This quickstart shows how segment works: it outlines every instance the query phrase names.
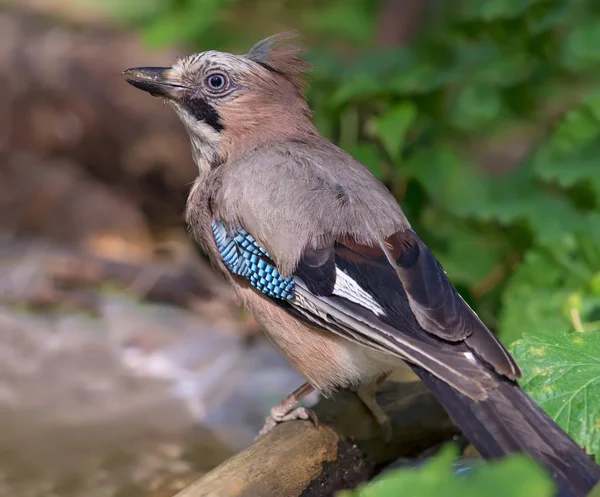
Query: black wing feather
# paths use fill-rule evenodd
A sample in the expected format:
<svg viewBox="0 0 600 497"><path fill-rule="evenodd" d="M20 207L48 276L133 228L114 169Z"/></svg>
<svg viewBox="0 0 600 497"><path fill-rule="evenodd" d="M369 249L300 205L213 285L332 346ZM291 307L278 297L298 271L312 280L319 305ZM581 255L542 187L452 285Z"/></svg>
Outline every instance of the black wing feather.
<svg viewBox="0 0 600 497"><path fill-rule="evenodd" d="M305 320L379 351L390 353L410 362L420 365L472 398L484 398L486 389L494 385L496 380L493 374L476 361L470 360L464 355L470 351L464 343L445 340L424 331L420 326L411 309L408 298L400 280L381 248L359 246L347 240L341 240L329 246L315 251L307 251L309 255L302 260L295 274L296 285L294 302L287 304L291 312ZM342 271L348 276L379 304L384 313L380 315L334 292L338 271ZM324 262L319 266L313 263L319 258ZM323 292L326 287L330 292Z"/></svg>
<svg viewBox="0 0 600 497"><path fill-rule="evenodd" d="M410 229L396 233L383 242L381 246L390 264L394 264L397 275L408 296L410 308L422 329L445 340L462 341L477 355L489 364L499 373L511 379L520 378L521 372L517 364L504 347L460 296L447 277L445 272L435 257L414 231ZM407 258L405 252L411 252L410 265L405 263ZM419 255L416 259L413 254L418 250Z"/></svg>
<svg viewBox="0 0 600 497"><path fill-rule="evenodd" d="M525 452L544 463L558 483L560 497L584 496L600 479L600 468L538 407L532 402L513 380L518 373L518 368L508 353L452 287L439 263L413 232L401 232L381 242L379 247L361 246L349 240L340 240L326 247L306 251L294 274L295 292L293 301L274 299L277 304L299 319L376 350L389 353L407 361L469 439L485 458L501 457L512 452ZM338 278L349 278L381 307L358 305L349 294L335 290Z"/></svg>
<svg viewBox="0 0 600 497"><path fill-rule="evenodd" d="M513 380L520 375L519 368L506 350L452 287L439 263L415 233L408 230L381 241L380 247L365 247L348 240L340 240L324 250L331 251L321 266L302 262L296 275L296 301L288 306L308 321L369 347L394 354L407 361L482 455L487 458L501 457L512 452L525 452L544 464L558 483L560 497L584 496L600 479L600 468L537 406L533 403ZM334 293L337 271L342 271L377 301L385 313L381 316Z"/></svg>

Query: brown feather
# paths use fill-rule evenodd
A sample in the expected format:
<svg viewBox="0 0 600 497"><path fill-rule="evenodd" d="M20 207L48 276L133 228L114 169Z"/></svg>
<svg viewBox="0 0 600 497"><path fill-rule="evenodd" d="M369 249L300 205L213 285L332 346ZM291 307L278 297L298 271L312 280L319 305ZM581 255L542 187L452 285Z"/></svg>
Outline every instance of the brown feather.
<svg viewBox="0 0 600 497"><path fill-rule="evenodd" d="M361 384L393 368L403 367L393 355L373 350L322 329L308 325L296 319L282 308L273 303L241 279L235 279L232 283L237 295L247 308L264 328L268 337L279 349L296 370L313 386L323 394L327 395L336 389Z"/></svg>
<svg viewBox="0 0 600 497"><path fill-rule="evenodd" d="M311 64L299 56L303 50L299 42L300 36L295 30L274 35L263 40L254 45L247 55L247 58L271 71L283 76L291 82L298 91L302 92L308 85L308 79L307 74L311 68Z"/></svg>

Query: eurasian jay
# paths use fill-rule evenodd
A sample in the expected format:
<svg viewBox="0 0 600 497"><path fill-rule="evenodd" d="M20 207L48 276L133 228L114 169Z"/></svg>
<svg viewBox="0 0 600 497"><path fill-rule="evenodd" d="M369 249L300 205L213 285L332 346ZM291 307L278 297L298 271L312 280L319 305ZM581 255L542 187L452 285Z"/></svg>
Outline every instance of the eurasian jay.
<svg viewBox="0 0 600 497"><path fill-rule="evenodd" d="M307 382L270 411L263 433L282 421L313 418L313 413L297 403L315 389L326 395L340 388L372 384L405 362L422 379L461 430L485 458L497 458L513 452L525 452L545 465L559 484L564 495L584 496L600 479L600 469L515 383L521 372L511 355L455 290L439 262L413 229L393 196L368 169L317 132L304 93L309 64L301 58L292 36L278 35L261 41L243 56L211 51L190 55L165 68L133 68L123 73L131 85L165 99L179 116L189 134L199 174L191 190L187 205L187 219L191 232L209 256L213 265L226 276L237 294L293 366L306 378ZM375 403L370 401L371 410L381 418Z"/></svg>

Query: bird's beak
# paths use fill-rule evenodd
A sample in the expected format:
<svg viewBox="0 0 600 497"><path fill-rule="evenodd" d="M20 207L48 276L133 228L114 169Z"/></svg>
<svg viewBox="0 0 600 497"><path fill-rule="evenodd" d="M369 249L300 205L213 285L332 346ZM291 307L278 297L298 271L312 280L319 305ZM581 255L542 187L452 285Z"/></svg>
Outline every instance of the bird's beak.
<svg viewBox="0 0 600 497"><path fill-rule="evenodd" d="M180 91L186 88L182 83L171 78L170 75L172 71L171 67L139 67L125 70L122 74L124 75L126 81L135 87L147 92L154 96L160 96L168 98L175 98Z"/></svg>

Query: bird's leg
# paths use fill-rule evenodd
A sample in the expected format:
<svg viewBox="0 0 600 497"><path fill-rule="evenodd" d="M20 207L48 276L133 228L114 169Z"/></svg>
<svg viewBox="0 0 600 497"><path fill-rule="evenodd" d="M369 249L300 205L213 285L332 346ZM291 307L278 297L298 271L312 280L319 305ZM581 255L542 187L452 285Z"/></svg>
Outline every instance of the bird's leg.
<svg viewBox="0 0 600 497"><path fill-rule="evenodd" d="M381 428L385 441L390 442L392 438L392 428L390 418L380 406L377 402L375 394L380 386L391 373L387 372L377 377L369 382L362 385L356 390L356 394L373 416Z"/></svg>
<svg viewBox="0 0 600 497"><path fill-rule="evenodd" d="M286 421L297 420L311 420L317 428L318 426L318 420L316 414L311 410L303 406L295 407L301 400L314 391L314 387L307 383L306 382L290 394L282 401L273 407L266 419L263 427L260 431L257 438L259 438L267 433L279 423Z"/></svg>

